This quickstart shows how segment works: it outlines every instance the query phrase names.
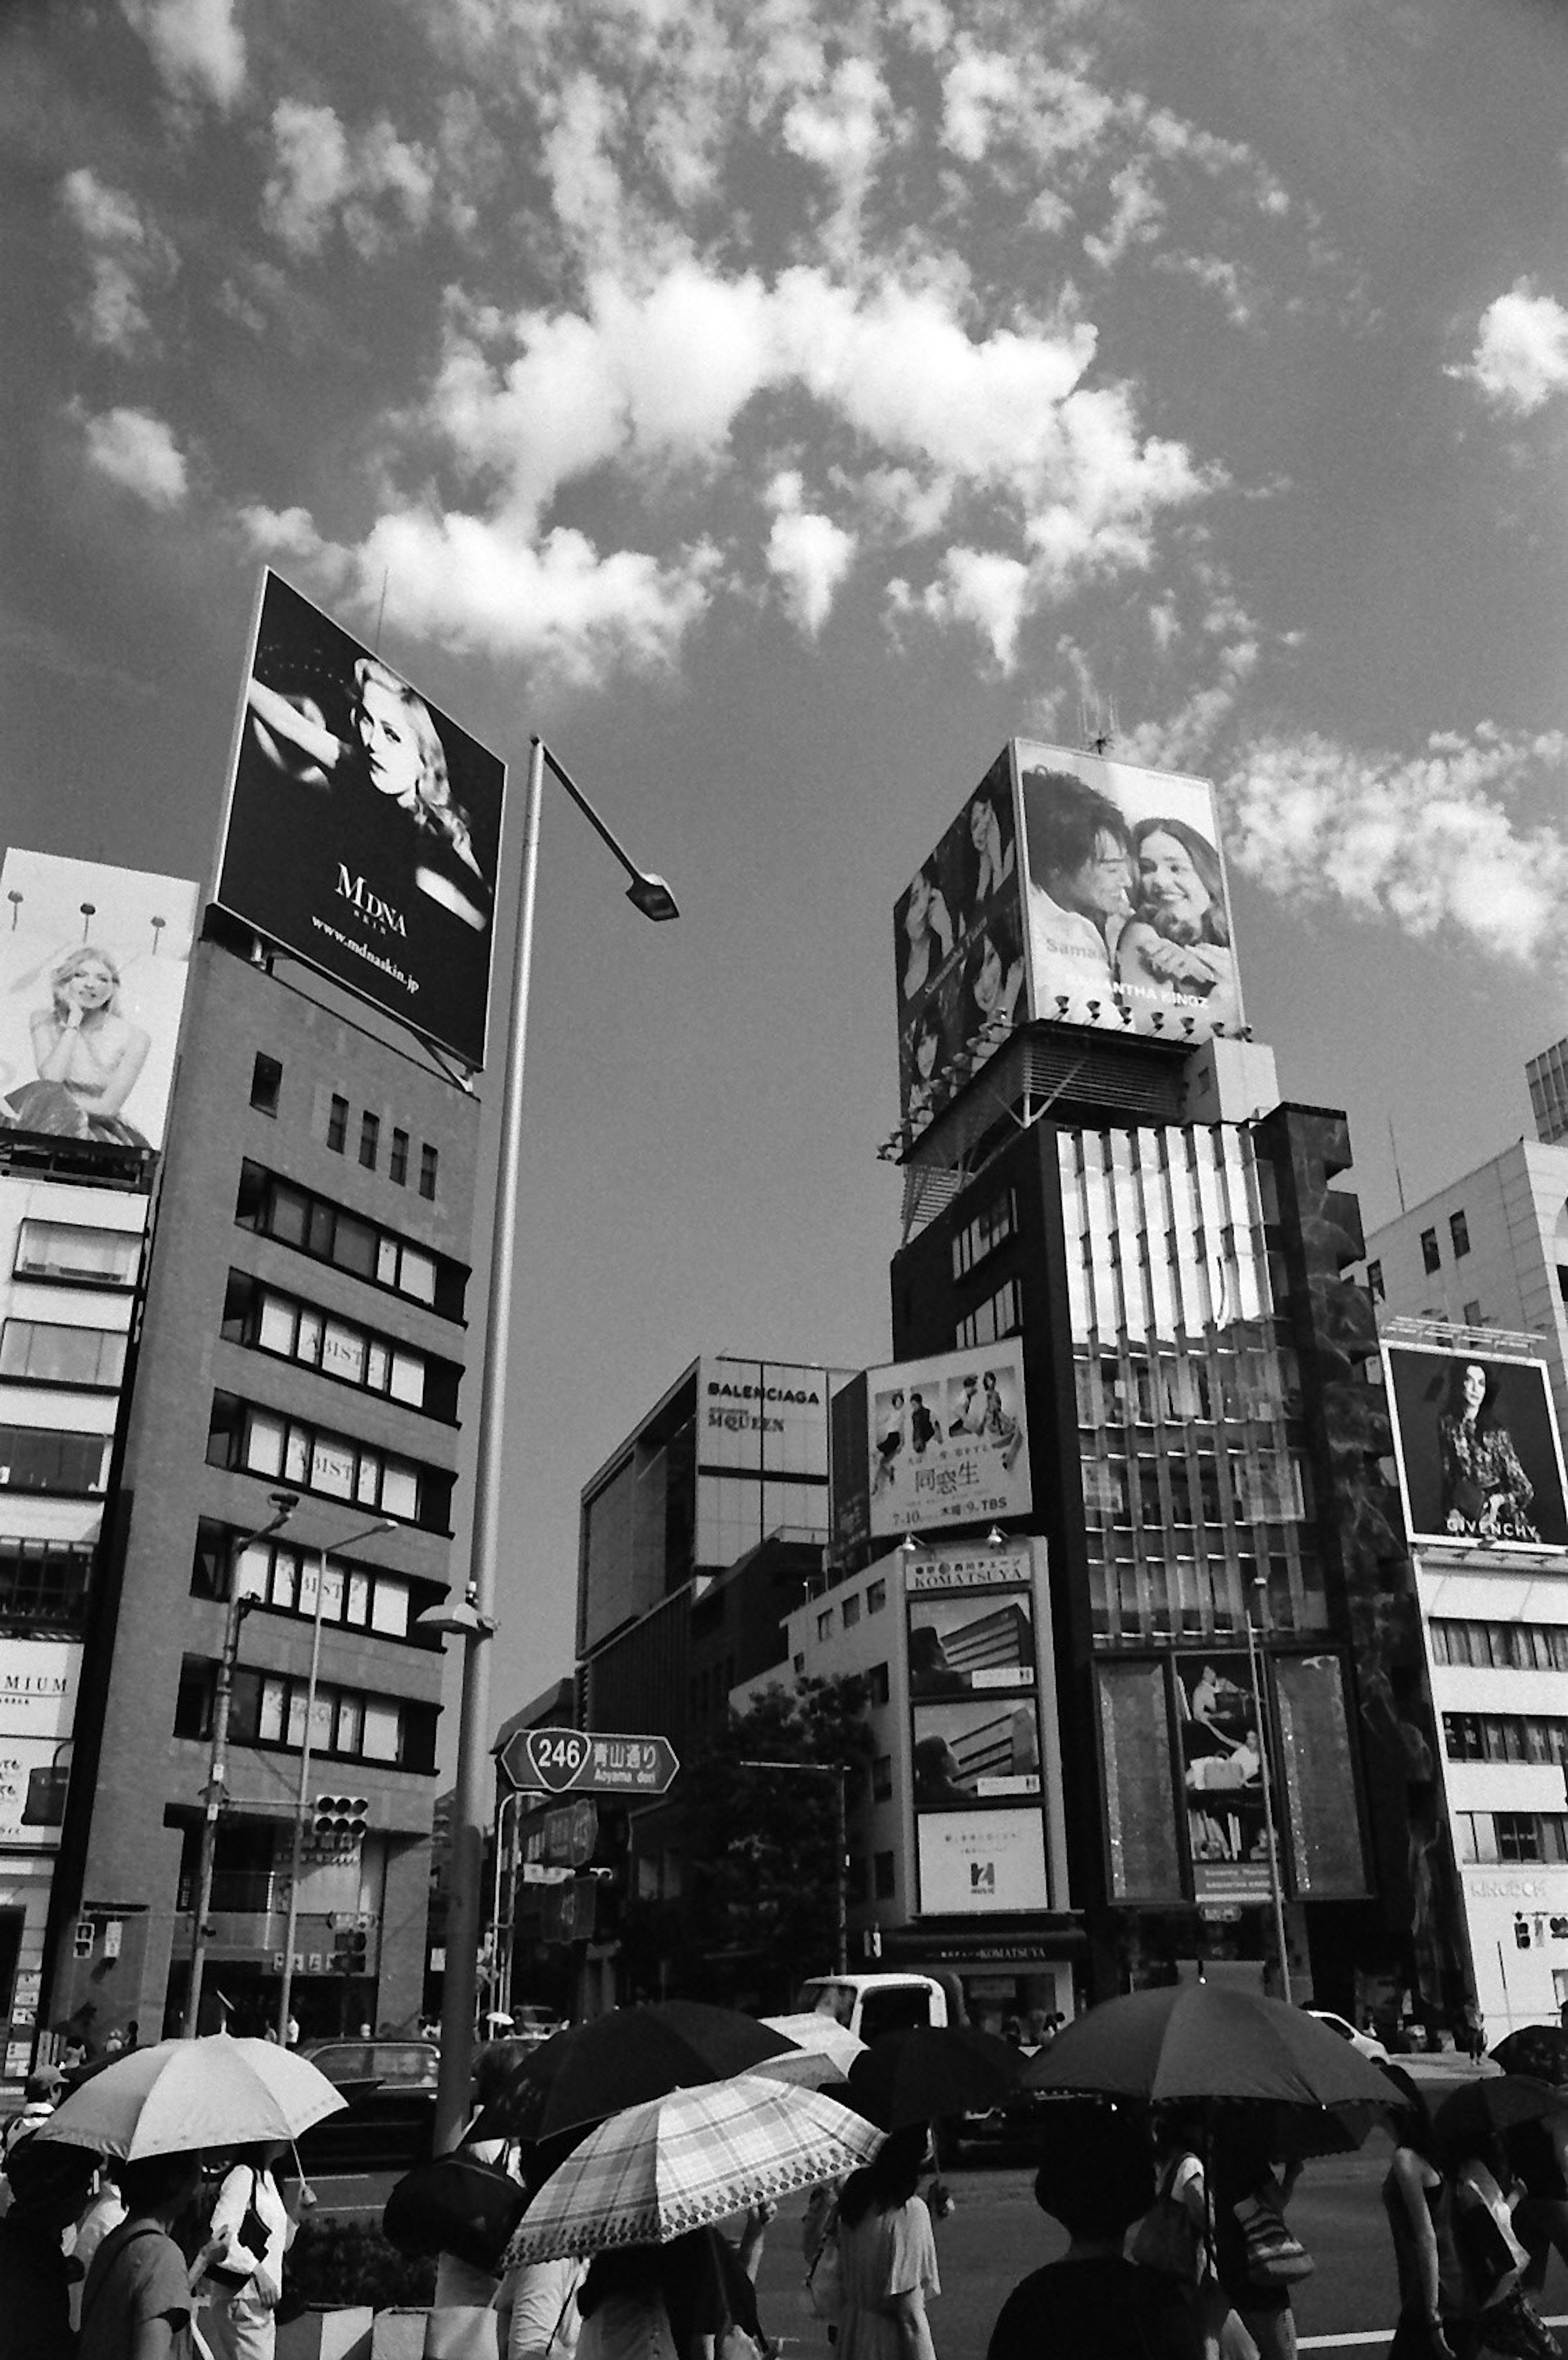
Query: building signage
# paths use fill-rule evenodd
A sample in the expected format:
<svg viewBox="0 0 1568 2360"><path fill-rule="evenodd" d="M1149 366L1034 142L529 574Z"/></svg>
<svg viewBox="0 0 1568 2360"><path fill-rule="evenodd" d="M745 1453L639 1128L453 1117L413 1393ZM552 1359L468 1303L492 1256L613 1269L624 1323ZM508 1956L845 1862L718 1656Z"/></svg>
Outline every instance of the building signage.
<svg viewBox="0 0 1568 2360"><path fill-rule="evenodd" d="M1048 1898L1043 1821L1039 1810L1014 1808L989 1812L950 1812L919 1818L916 1825L919 1907L924 1914L986 1915L1047 1908Z"/></svg>
<svg viewBox="0 0 1568 2360"><path fill-rule="evenodd" d="M1012 740L894 905L902 1106L906 1134L916 1138L949 1098L995 1053L1016 1021L1059 1022L1194 1042L1244 1024L1212 787L1201 779L1148 770L1070 748Z"/></svg>
<svg viewBox="0 0 1568 2360"><path fill-rule="evenodd" d="M868 1373L870 1530L874 1538L1031 1513L1033 1496L1025 1411L1021 1342L1011 1338L974 1351L963 1351L880 1368Z"/></svg>
<svg viewBox="0 0 1568 2360"><path fill-rule="evenodd" d="M476 1068L483 1063L505 765L381 661L270 572L263 579L249 676L242 705L216 900L236 917L372 1005Z"/></svg>
<svg viewBox="0 0 1568 2360"><path fill-rule="evenodd" d="M828 1375L820 1368L714 1358L703 1358L698 1367L696 1457L703 1467L824 1478L828 1470Z"/></svg>
<svg viewBox="0 0 1568 2360"><path fill-rule="evenodd" d="M1226 1901L1269 1898L1270 1885L1261 1743L1256 1705L1246 1656L1208 1653L1174 1660L1184 1796L1195 1898Z"/></svg>
<svg viewBox="0 0 1568 2360"><path fill-rule="evenodd" d="M1424 1548L1494 1548L1512 1552L1561 1551L1568 1547L1563 1459L1545 1366L1534 1360L1387 1339L1382 1349L1406 1519L1412 1540Z"/></svg>
<svg viewBox="0 0 1568 2360"><path fill-rule="evenodd" d="M905 1591L912 1595L1028 1583L1031 1578L1031 1561L1027 1545L1011 1546L999 1550L981 1544L971 1550L953 1548L920 1553L909 1557L905 1580Z"/></svg>
<svg viewBox="0 0 1568 2360"><path fill-rule="evenodd" d="M657 1796L668 1791L679 1769L678 1756L663 1736L586 1733L564 1728L516 1730L499 1749L497 1758L501 1773L517 1791Z"/></svg>
<svg viewBox="0 0 1568 2360"><path fill-rule="evenodd" d="M199 889L193 881L12 848L0 867L0 907L6 914L0 938L0 1131L37 1134L85 1149L159 1148L163 1142Z"/></svg>
<svg viewBox="0 0 1568 2360"><path fill-rule="evenodd" d="M908 1688L913 1701L950 1699L986 1689L1032 1688L1036 1680L1036 1648L1032 1590L1027 1587L944 1594L912 1590L908 1616Z"/></svg>

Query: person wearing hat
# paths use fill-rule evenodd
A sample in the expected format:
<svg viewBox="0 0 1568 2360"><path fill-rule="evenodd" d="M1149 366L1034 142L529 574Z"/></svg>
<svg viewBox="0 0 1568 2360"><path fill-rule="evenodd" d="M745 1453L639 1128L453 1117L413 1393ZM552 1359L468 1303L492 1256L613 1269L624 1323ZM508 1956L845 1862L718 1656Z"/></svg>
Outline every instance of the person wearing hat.
<svg viewBox="0 0 1568 2360"><path fill-rule="evenodd" d="M20 2140L6 2165L14 2202L0 2226L0 2308L6 2360L69 2360L75 2348L69 2295L74 2270L63 2253L62 2236L81 2211L97 2167L97 2155L64 2143Z"/></svg>
<svg viewBox="0 0 1568 2360"><path fill-rule="evenodd" d="M7 2125L0 2144L0 2159L8 2173L11 2156L16 2144L28 2136L55 2111L64 2077L54 2066L49 2065L38 2069L27 2077L24 2086L24 2106Z"/></svg>

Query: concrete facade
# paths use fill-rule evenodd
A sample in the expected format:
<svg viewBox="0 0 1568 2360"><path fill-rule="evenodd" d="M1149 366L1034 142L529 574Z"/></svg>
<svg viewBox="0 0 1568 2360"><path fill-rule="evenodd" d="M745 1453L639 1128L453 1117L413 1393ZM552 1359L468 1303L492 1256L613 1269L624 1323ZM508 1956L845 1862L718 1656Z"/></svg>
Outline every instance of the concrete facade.
<svg viewBox="0 0 1568 2360"><path fill-rule="evenodd" d="M352 2022L411 2022L422 2005L441 1644L414 1620L448 1590L478 1105L424 1063L209 940L197 948L156 1214L145 1317L126 1431L113 1558L90 1645L83 1703L95 1716L92 1788L71 1797L53 2022L85 2018L93 2037L136 2018L144 2039L176 2025L192 1934L189 1886L207 1772L212 1702L234 1567L252 1605L241 1621L225 1811L221 1830L205 1985L230 2002L236 2029L260 2030L278 1984L319 1566L326 1574L310 1790L364 1797L369 1831L356 1852L307 1852L295 1948L295 2009L305 2038ZM278 1487L301 1498L277 1544L238 1556L240 1543L270 1522ZM356 1928L368 1939L354 1972L334 1971L336 1937ZM361 1538L385 1514L393 1530Z"/></svg>

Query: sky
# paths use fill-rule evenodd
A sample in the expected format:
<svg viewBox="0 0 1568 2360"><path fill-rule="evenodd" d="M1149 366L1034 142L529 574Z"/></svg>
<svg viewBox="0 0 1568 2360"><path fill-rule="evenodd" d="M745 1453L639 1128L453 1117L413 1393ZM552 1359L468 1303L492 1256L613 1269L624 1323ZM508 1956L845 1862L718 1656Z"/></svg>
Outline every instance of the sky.
<svg viewBox="0 0 1568 2360"><path fill-rule="evenodd" d="M898 1120L893 901L1010 735L1074 745L1113 727L1116 754L1212 777L1220 797L1247 1015L1294 1100L1347 1109L1368 1225L1415 1200L1530 1128L1523 1062L1568 1030L1568 10L1556 0L8 0L0 17L5 269L0 275L0 839L176 874L210 874L258 569L271 563L510 761L518 809L531 732L540 731L684 912L656 929L630 911L606 851L559 794L546 809L527 1076L495 1712L514 1710L570 1666L579 1487L700 1349L857 1366L888 1357L887 1264L899 1241L900 1179L875 1153Z"/></svg>

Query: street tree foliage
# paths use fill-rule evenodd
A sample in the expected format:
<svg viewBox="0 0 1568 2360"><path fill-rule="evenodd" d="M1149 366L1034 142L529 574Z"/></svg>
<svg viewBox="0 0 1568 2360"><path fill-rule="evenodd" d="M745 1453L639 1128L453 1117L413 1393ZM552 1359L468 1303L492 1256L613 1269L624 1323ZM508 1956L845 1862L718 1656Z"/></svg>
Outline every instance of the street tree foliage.
<svg viewBox="0 0 1568 2360"><path fill-rule="evenodd" d="M833 1965L837 1915L837 1788L833 1766L844 1765L850 1851L856 1851L856 1819L862 1813L874 1741L866 1714L868 1692L864 1679L853 1677L772 1685L741 1714L734 1714L683 1771L685 1881L680 1904L638 1913L626 1933L640 1981L653 1984L657 1953L663 1952L665 1988L772 2013L788 2008L801 1980Z"/></svg>

